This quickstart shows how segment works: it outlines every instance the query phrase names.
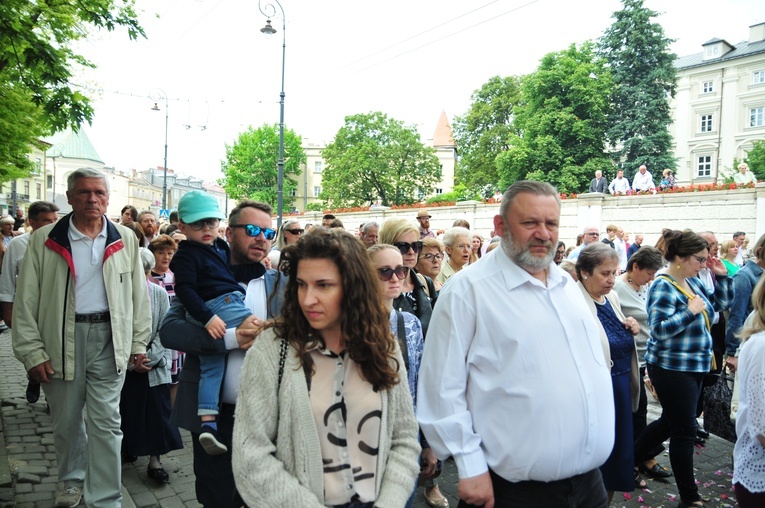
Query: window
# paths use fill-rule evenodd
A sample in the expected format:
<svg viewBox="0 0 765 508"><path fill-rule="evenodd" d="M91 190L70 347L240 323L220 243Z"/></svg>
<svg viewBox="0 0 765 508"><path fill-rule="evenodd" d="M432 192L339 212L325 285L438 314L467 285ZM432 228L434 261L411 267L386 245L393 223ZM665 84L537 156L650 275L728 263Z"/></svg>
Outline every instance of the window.
<svg viewBox="0 0 765 508"><path fill-rule="evenodd" d="M755 84L761 84L765 83L765 70L759 70L761 71L757 71L753 72L753 79L752 83Z"/></svg>
<svg viewBox="0 0 765 508"><path fill-rule="evenodd" d="M761 127L765 125L765 107L761 106L760 107L752 108L750 110L750 118L749 127Z"/></svg>
<svg viewBox="0 0 765 508"><path fill-rule="evenodd" d="M697 159L697 177L711 177L711 155L706 155L704 156L699 156Z"/></svg>
<svg viewBox="0 0 765 508"><path fill-rule="evenodd" d="M704 94L711 93L714 91L713 86L713 81L706 81L702 83L702 93Z"/></svg>
<svg viewBox="0 0 765 508"><path fill-rule="evenodd" d="M314 186L313 189L313 196L314 198L318 198L321 192L321 186Z"/></svg>
<svg viewBox="0 0 765 508"><path fill-rule="evenodd" d="M27 197L27 199L28 199L30 192L30 183L28 180L24 182L24 193Z"/></svg>
<svg viewBox="0 0 765 508"><path fill-rule="evenodd" d="M438 195L442 194L443 193L443 189L439 188L436 188L435 190L435 194Z"/></svg>
<svg viewBox="0 0 765 508"><path fill-rule="evenodd" d="M314 173L321 173L323 168L323 161L315 161L314 164Z"/></svg>
<svg viewBox="0 0 765 508"><path fill-rule="evenodd" d="M36 158L35 160L34 169L32 173L33 174L39 175L42 167L42 159L40 158Z"/></svg>
<svg viewBox="0 0 765 508"><path fill-rule="evenodd" d="M42 184L40 183L36 183L36 199L38 200L42 199Z"/></svg>
<svg viewBox="0 0 765 508"><path fill-rule="evenodd" d="M46 182L46 188L53 188L53 176L51 175L47 175Z"/></svg>
<svg viewBox="0 0 765 508"><path fill-rule="evenodd" d="M700 133L701 132L703 133L707 132L711 132L712 130L712 116L713 115L710 114L706 115L701 115Z"/></svg>
<svg viewBox="0 0 765 508"><path fill-rule="evenodd" d="M290 196L292 197L296 197L296 188L295 190L294 188L290 190Z"/></svg>

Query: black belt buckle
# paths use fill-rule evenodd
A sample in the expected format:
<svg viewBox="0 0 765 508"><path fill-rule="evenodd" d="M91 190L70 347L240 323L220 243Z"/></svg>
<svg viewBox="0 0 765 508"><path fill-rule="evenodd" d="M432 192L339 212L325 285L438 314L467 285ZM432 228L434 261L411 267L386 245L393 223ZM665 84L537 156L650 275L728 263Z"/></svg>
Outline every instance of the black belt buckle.
<svg viewBox="0 0 765 508"><path fill-rule="evenodd" d="M110 312L106 312L86 314L75 314L75 323L102 323L110 321Z"/></svg>

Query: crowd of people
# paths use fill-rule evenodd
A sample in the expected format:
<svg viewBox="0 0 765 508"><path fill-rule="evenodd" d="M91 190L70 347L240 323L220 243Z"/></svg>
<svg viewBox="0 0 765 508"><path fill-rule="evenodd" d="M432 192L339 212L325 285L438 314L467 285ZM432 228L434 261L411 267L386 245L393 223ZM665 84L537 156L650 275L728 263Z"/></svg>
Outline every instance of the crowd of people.
<svg viewBox="0 0 765 508"><path fill-rule="evenodd" d="M453 457L459 474L459 507L608 507L615 493L645 486L643 476L676 481L680 507L705 506L694 478L693 445L709 437L697 421L704 412L702 390L706 379L725 368L738 373L739 395L734 484L740 507L765 506L765 234L750 251L743 231L719 247L715 233L665 229L654 248L615 225L585 227L578 244L567 250L559 237L560 196L548 183L520 181L507 188L487 240L460 219L444 232L430 229L430 213L420 208L415 217L363 223L352 233L332 214L313 226L291 217L274 230L270 205L244 199L225 217L214 198L200 190L185 194L166 225L154 213L125 206L118 225L105 218L110 184L98 170L80 169L69 175L67 196L73 212L58 220L54 204L39 201L28 208L29 232L8 242L0 274L0 301L15 353L30 375L27 399L35 403L42 385L52 418L60 487L55 506L121 506L121 463L148 456L147 476L160 484L171 480L160 459L182 445L179 428L191 432L197 500L208 507L312 506L354 508L411 506L418 488L432 507L450 506L438 485L443 460ZM662 403L661 417L647 422L648 392ZM657 461L669 439L669 465ZM610 189L598 174L594 193Z"/></svg>

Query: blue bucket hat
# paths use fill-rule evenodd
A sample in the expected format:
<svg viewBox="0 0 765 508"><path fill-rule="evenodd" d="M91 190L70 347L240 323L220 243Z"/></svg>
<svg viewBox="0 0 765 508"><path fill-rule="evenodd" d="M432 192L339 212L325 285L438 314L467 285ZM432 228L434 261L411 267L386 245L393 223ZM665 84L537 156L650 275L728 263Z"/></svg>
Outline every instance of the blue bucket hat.
<svg viewBox="0 0 765 508"><path fill-rule="evenodd" d="M214 196L204 191L190 191L182 196L178 203L178 209L179 220L187 224L195 222L199 220L211 218L223 219L227 218L220 210L218 203Z"/></svg>

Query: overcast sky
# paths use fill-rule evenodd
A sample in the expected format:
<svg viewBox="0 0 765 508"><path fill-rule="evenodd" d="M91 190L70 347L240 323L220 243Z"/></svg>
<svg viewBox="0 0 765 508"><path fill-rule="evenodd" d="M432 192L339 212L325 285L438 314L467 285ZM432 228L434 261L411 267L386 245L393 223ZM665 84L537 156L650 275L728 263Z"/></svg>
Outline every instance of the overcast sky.
<svg viewBox="0 0 765 508"><path fill-rule="evenodd" d="M383 3L358 0L282 0L286 21L285 124L311 143L329 142L348 115L379 111L418 128L424 140L430 139L442 110L452 119L468 110L471 94L493 76L531 73L546 53L565 49L568 45L599 37L611 23L611 14L622 6L618 0L472 0L389 0ZM209 180L218 179L226 143L230 144L249 126L278 123L283 31L281 11L271 20L278 33L268 39L259 32L266 20L255 1L227 0L137 0L148 39L131 43L124 31L91 36L80 49L98 68L80 73L74 80L88 89L95 108L94 123L84 128L105 163L118 169L144 169L164 164L165 102L159 99L160 112L150 110L161 89L167 94L169 107L168 168ZM750 25L765 21L765 3L761 0L675 0L669 1L647 0L646 5L662 13L657 19L675 42L672 49L680 56L701 52L701 44L716 36L733 44L748 39Z"/></svg>

